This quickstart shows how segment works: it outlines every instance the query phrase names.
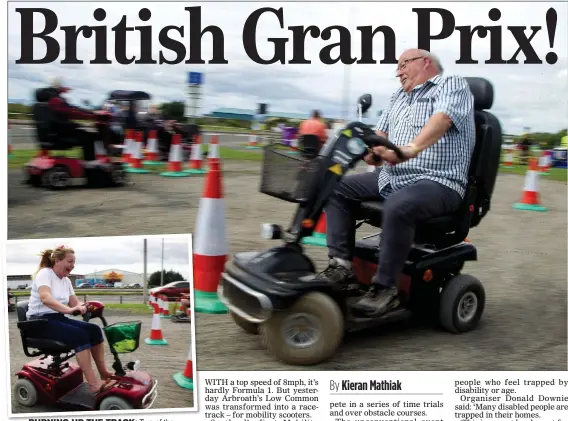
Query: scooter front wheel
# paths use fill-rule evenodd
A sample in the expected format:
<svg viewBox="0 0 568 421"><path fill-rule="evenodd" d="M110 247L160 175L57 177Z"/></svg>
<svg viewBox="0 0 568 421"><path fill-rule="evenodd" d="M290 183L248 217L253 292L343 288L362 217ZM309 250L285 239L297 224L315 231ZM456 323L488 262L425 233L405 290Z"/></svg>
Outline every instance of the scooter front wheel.
<svg viewBox="0 0 568 421"><path fill-rule="evenodd" d="M248 321L232 312L229 312L230 316L236 325L246 332L252 334L257 334L259 333L258 328L258 324L253 323Z"/></svg>
<svg viewBox="0 0 568 421"><path fill-rule="evenodd" d="M101 401L99 409L102 411L113 410L130 410L134 407L124 399L120 397L116 396L110 396L105 398Z"/></svg>
<svg viewBox="0 0 568 421"><path fill-rule="evenodd" d="M288 364L297 365L311 365L321 363L332 357L342 341L344 334L344 316L338 304L329 295L319 292L311 292L299 298L288 310L276 312L269 320L260 325L259 329L264 344L269 352L278 359Z"/></svg>
<svg viewBox="0 0 568 421"><path fill-rule="evenodd" d="M14 394L17 402L21 405L28 407L32 407L37 401L38 396L37 391L33 383L29 380L25 378L20 378L15 382L14 389Z"/></svg>

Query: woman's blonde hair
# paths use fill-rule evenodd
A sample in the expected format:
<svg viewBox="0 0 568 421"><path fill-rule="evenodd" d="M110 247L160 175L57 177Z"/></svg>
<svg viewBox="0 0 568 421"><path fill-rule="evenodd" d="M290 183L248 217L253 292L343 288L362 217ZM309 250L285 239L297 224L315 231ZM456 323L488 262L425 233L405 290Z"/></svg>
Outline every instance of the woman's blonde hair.
<svg viewBox="0 0 568 421"><path fill-rule="evenodd" d="M43 268L52 268L57 261L63 260L68 253L75 253L73 249L63 245L62 245L54 249L46 249L40 254L41 260L38 268L34 274L34 276Z"/></svg>

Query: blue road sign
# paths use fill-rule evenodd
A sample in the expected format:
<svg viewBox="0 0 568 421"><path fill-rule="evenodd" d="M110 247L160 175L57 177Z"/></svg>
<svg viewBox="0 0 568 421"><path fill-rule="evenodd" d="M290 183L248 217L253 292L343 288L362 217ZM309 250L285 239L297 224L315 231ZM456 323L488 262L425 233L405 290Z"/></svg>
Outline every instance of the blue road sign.
<svg viewBox="0 0 568 421"><path fill-rule="evenodd" d="M203 84L203 73L197 72L188 72L188 83L191 85L199 85Z"/></svg>

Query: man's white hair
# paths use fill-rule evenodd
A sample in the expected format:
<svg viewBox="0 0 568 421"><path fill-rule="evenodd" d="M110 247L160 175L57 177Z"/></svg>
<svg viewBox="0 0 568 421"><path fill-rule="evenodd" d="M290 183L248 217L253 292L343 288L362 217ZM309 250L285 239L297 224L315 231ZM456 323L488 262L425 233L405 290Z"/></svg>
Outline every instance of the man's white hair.
<svg viewBox="0 0 568 421"><path fill-rule="evenodd" d="M420 53L424 56L429 58L434 64L441 74L442 74L444 70L442 65L438 57L432 53L426 50L419 50Z"/></svg>

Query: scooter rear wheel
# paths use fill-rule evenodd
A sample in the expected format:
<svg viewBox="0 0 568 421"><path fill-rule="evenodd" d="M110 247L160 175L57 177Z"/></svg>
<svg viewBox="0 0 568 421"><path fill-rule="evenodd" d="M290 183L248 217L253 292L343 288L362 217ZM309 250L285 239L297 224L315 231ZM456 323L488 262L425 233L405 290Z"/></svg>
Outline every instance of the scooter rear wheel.
<svg viewBox="0 0 568 421"><path fill-rule="evenodd" d="M25 378L19 378L14 385L14 394L17 402L21 405L28 407L32 407L37 401L38 396L37 391L33 383L29 380Z"/></svg>
<svg viewBox="0 0 568 421"><path fill-rule="evenodd" d="M344 316L340 307L329 295L319 292L311 292L299 298L288 310L276 312L271 318L259 327L263 342L269 352L279 360L292 365L311 365L320 363L332 357L342 341L344 334ZM298 331L303 327L307 331L304 335Z"/></svg>
<svg viewBox="0 0 568 421"><path fill-rule="evenodd" d="M100 403L99 410L103 411L110 410L129 410L133 409L133 406L123 398L116 396L110 396L103 399Z"/></svg>

